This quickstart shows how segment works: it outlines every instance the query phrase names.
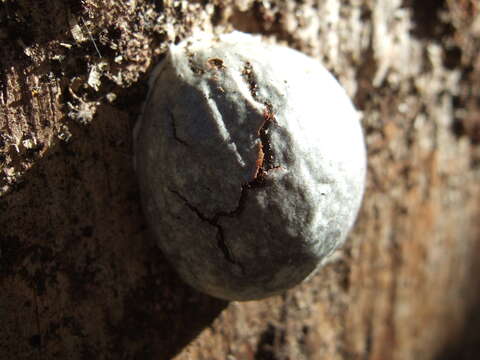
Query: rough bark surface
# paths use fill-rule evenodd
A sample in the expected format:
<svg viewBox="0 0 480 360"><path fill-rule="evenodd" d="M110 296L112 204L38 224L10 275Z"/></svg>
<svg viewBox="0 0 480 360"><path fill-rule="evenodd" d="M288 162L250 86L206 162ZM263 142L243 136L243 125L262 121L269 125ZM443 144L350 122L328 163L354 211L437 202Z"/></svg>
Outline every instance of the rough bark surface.
<svg viewBox="0 0 480 360"><path fill-rule="evenodd" d="M478 359L479 316L475 312L475 302L479 297L479 267L480 93L480 5L475 0L269 1L225 1L3 0L0 4L0 327L0 359L321 359ZM227 303L196 292L181 282L149 236L139 205L138 191L132 164L132 129L146 92L146 75L171 42L177 42L198 29L221 32L234 29L260 34L315 56L336 74L362 112L369 153L368 189L358 223L346 246L334 256L332 262L300 286L280 296L259 302Z"/></svg>

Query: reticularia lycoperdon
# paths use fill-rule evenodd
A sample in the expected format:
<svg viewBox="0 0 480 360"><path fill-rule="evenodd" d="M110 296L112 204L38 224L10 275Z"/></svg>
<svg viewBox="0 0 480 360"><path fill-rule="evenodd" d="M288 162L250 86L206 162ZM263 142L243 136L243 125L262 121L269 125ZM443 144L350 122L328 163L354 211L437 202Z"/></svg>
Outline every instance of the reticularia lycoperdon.
<svg viewBox="0 0 480 360"><path fill-rule="evenodd" d="M265 43L258 37L238 32L218 36L203 34L188 39L170 48L165 58L154 71L150 81L150 90L136 132L136 164L144 212L161 249L183 279L196 289L216 297L232 300L259 299L280 293L301 282L343 243L354 222L361 203L365 181L366 157L364 139L357 112L343 89L334 78L318 61L290 48Z"/></svg>

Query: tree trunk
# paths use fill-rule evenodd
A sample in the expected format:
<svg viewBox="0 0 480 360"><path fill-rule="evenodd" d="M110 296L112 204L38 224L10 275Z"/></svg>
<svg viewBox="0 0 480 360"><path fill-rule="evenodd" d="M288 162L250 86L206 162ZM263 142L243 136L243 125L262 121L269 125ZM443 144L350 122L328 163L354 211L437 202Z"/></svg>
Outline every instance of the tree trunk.
<svg viewBox="0 0 480 360"><path fill-rule="evenodd" d="M0 319L0 359L15 359L299 359L468 359L478 358L479 316L474 313L475 300L479 298L479 262L480 96L480 4L474 0L276 1L229 1L3 0L0 5ZM313 277L282 296L254 302L224 302L196 292L179 279L149 235L141 210L132 161L132 130L146 92L146 78L151 67L161 59L169 43L178 41L201 28L207 31L226 32L233 29L261 34L318 58L337 76L363 114L362 124L367 138L369 158L367 191L357 224L346 245Z"/></svg>

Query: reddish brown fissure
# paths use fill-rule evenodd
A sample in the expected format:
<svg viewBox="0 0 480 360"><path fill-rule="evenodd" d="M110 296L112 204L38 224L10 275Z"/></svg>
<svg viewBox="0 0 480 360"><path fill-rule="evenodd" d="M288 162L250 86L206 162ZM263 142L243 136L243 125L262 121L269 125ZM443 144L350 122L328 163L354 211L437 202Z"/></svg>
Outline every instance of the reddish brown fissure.
<svg viewBox="0 0 480 360"><path fill-rule="evenodd" d="M269 170L274 169L280 167L274 164L274 156L273 151L271 145L271 136L270 131L271 127L277 124L272 108L271 104L265 103L264 115L264 121L258 132L260 140L260 148L259 155L257 159L257 169L254 180L261 182L263 182L266 175Z"/></svg>
<svg viewBox="0 0 480 360"><path fill-rule="evenodd" d="M242 74L249 87L250 92L253 98L258 101L257 95L258 87L255 74L254 75L253 67L250 62L245 62L243 67Z"/></svg>
<svg viewBox="0 0 480 360"><path fill-rule="evenodd" d="M258 131L258 135L260 139L259 159L257 159L257 167L255 175L253 179L247 183L243 184L241 188L241 194L236 208L228 212L224 211L217 212L213 217L207 217L198 209L194 206L182 195L177 191L170 189L170 191L182 200L189 209L195 213L197 217L213 226L217 229L217 245L223 253L226 259L233 264L237 265L241 270L242 274L245 274L245 267L232 254L227 245L223 228L219 223L221 217L235 217L241 214L244 208L246 202L248 190L265 186L265 182L268 171L280 167L274 165L274 157L270 142L270 135L269 130L272 125L276 124L271 105L266 105L264 112L264 121ZM185 143L177 138L174 131L174 136L179 142Z"/></svg>
<svg viewBox="0 0 480 360"><path fill-rule="evenodd" d="M254 174L254 178L251 183L253 182L257 185L263 183L265 176L269 170L279 168L279 166L274 165L274 157L271 145L271 138L270 131L272 126L278 126L274 113L272 104L268 101L259 97L258 90L259 90L258 83L252 64L247 61L244 65L242 72L244 79L248 85L251 95L255 101L262 103L265 107L263 113L264 120L257 133L259 137L260 141L256 164L256 169Z"/></svg>
<svg viewBox="0 0 480 360"><path fill-rule="evenodd" d="M217 244L228 261L239 266L243 274L245 274L245 268L232 254L227 245L223 228L219 223L221 217L235 217L240 215L244 208L249 190L266 186L266 175L270 170L280 168L280 166L274 164L274 156L271 144L271 127L277 125L272 105L267 101L261 101L265 106L263 114L264 120L257 132L260 141L256 164L256 168L253 179L241 186L241 194L236 208L230 211L222 211L218 212L212 217L205 216L199 209L194 206L182 195L177 191L170 189L170 191L182 200L189 209L195 213L197 217L213 226L217 228ZM242 73L249 85L250 92L255 100L260 101L257 94L258 88L255 75L251 64L246 62ZM172 119L173 135L176 140L185 145L189 145L177 137L173 114L169 113Z"/></svg>

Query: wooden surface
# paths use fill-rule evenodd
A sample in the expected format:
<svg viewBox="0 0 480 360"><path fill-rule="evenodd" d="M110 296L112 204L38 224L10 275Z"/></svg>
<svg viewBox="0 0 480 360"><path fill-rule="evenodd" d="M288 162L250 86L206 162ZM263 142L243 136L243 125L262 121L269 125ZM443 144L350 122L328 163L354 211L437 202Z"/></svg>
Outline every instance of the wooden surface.
<svg viewBox="0 0 480 360"><path fill-rule="evenodd" d="M0 3L0 278L0 359L230 359L477 359L480 323L476 308L480 287L479 268L480 92L480 22L478 1L423 1L254 1L220 2L84 0L59 1L5 0ZM200 28L224 33L233 29L257 33L315 56L336 74L362 112L369 153L368 186L361 214L346 246L334 256L328 265L300 286L281 296L258 302L228 303L200 294L182 283L149 236L140 208L132 158L132 130L146 91L146 75L155 62L160 60L169 42L180 40Z"/></svg>

